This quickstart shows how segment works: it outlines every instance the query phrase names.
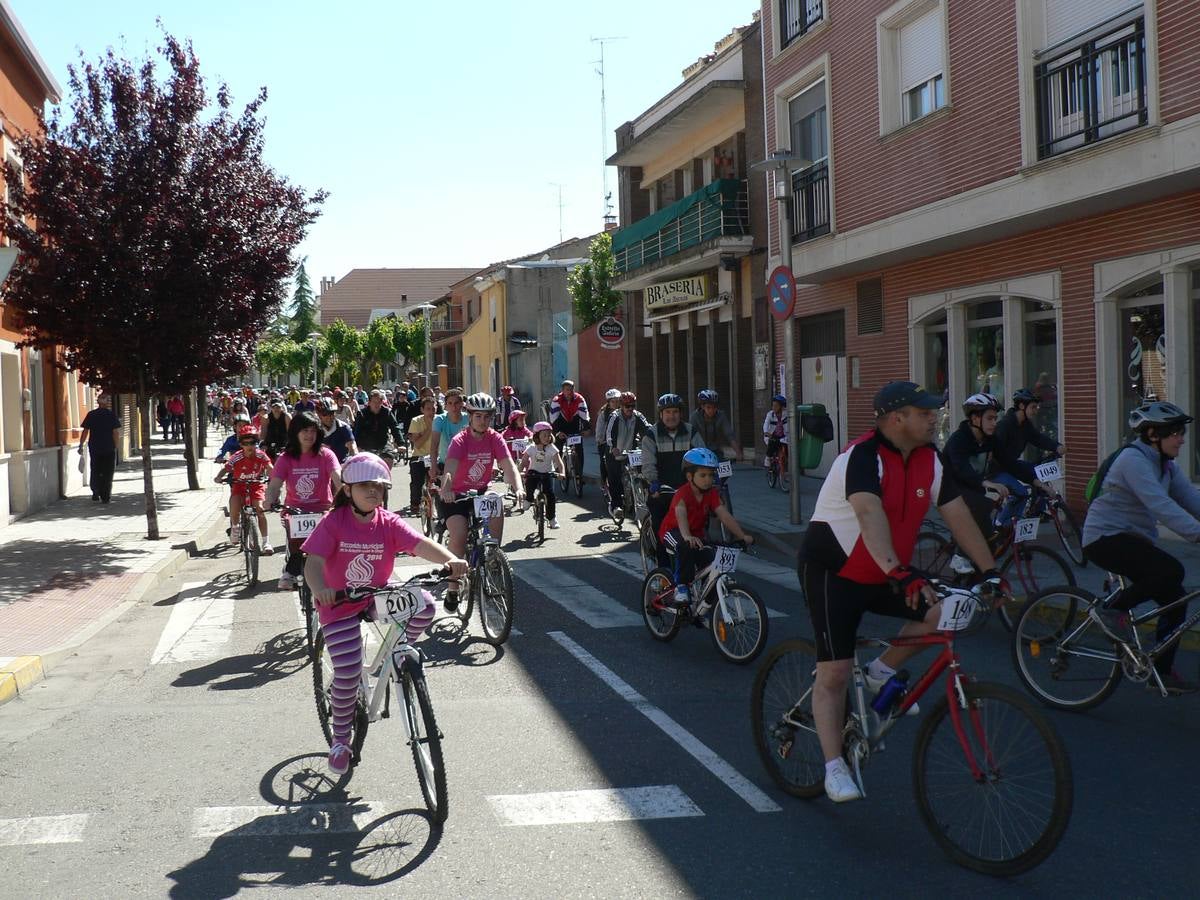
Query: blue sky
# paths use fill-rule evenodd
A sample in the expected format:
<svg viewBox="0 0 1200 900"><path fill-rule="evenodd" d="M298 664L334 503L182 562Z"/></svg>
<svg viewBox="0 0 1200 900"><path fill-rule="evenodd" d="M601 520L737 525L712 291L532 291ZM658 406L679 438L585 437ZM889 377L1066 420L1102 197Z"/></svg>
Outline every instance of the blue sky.
<svg viewBox="0 0 1200 900"><path fill-rule="evenodd" d="M601 139L597 36L624 37L607 45L608 151L613 152L613 129L639 114L680 82L680 73L736 25L748 23L757 5L751 0L643 0L420 3L355 0L340 6L303 0L207 0L203 3L156 0L9 0L10 5L64 89L67 67L82 52L94 59L110 45L137 59L157 44L156 16L178 37L191 39L211 84L224 79L240 106L266 85L267 155L273 167L307 189L325 188L331 195L302 249L311 277L342 276L353 267L474 266L556 244L559 234L558 184L562 184L564 236L582 236L601 229L603 208ZM615 208L616 170L608 170Z"/></svg>

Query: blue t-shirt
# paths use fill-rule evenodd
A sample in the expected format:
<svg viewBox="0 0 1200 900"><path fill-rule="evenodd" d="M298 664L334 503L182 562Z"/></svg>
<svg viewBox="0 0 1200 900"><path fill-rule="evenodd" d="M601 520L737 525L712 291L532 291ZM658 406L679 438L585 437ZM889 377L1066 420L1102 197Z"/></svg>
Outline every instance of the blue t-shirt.
<svg viewBox="0 0 1200 900"><path fill-rule="evenodd" d="M469 423L469 415L463 411L457 424L449 420L449 414L445 413L435 416L432 428L434 432L440 434L438 456L438 463L445 464L446 455L451 441L457 434L465 429Z"/></svg>
<svg viewBox="0 0 1200 900"><path fill-rule="evenodd" d="M110 409L102 407L96 407L88 412L81 424L81 428L89 430L88 447L91 452L100 453L108 453L116 451L113 439L113 430L120 428L120 423L114 412Z"/></svg>
<svg viewBox="0 0 1200 900"><path fill-rule="evenodd" d="M329 447L335 454L339 462L343 462L347 454L348 444L354 441L354 435L349 426L338 420L337 425L332 433L324 435L323 441L324 445Z"/></svg>

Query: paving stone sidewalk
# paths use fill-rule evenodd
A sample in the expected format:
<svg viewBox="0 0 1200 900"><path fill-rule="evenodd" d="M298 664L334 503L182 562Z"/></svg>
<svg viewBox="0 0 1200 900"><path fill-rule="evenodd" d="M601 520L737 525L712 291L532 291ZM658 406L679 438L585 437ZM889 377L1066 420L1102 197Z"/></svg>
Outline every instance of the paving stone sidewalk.
<svg viewBox="0 0 1200 900"><path fill-rule="evenodd" d="M224 491L212 482L216 464L202 459L198 474L203 490L187 491L186 467L180 442L153 441L155 492L157 496L160 540L147 541L144 496L140 457L117 466L110 504L92 501L87 488L43 510L0 529L0 704L42 678L54 663L113 620L186 559L189 549L204 541L207 532L222 527ZM209 433L208 456L215 455L216 432Z"/></svg>

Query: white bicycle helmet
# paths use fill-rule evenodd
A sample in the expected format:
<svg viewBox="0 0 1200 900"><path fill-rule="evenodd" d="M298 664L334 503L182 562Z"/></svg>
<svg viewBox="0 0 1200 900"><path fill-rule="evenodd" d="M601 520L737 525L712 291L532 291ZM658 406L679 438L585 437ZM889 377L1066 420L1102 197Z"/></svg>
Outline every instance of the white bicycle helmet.
<svg viewBox="0 0 1200 900"><path fill-rule="evenodd" d="M998 398L990 394L981 392L973 395L967 398L962 407L965 415L969 416L974 413L981 413L987 411L988 409L1001 410L1001 404Z"/></svg>
<svg viewBox="0 0 1200 900"><path fill-rule="evenodd" d="M620 399L621 395L620 390L614 387L607 390L605 396L606 401Z"/></svg>
<svg viewBox="0 0 1200 900"><path fill-rule="evenodd" d="M389 465L376 454L369 452L361 452L348 457L343 464L341 471L341 476L343 483L350 484L372 482L391 487L391 470Z"/></svg>
<svg viewBox="0 0 1200 900"><path fill-rule="evenodd" d="M491 395L484 392L478 392L469 396L465 402L465 407L468 412L483 412L494 413L496 409L496 401Z"/></svg>
<svg viewBox="0 0 1200 900"><path fill-rule="evenodd" d="M1131 412L1128 421L1130 429L1136 432L1142 432L1150 426L1167 426L1191 423L1194 419L1178 406L1168 401L1151 401L1142 404Z"/></svg>

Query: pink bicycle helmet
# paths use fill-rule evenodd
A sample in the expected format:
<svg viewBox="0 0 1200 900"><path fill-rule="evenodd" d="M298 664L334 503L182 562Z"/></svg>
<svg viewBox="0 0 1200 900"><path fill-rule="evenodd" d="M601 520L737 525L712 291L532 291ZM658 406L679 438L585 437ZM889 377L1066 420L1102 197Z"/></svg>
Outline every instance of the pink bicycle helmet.
<svg viewBox="0 0 1200 900"><path fill-rule="evenodd" d="M508 418L508 422L510 425L514 424L517 420L526 416L525 411L517 409L511 412Z"/></svg>
<svg viewBox="0 0 1200 900"><path fill-rule="evenodd" d="M391 486L391 473L389 465L377 455L369 452L360 452L349 457L344 461L341 471L342 481L346 484L373 482Z"/></svg>
<svg viewBox="0 0 1200 900"><path fill-rule="evenodd" d="M532 426L532 433L535 435L543 431L551 431L552 427L549 422L539 421Z"/></svg>

